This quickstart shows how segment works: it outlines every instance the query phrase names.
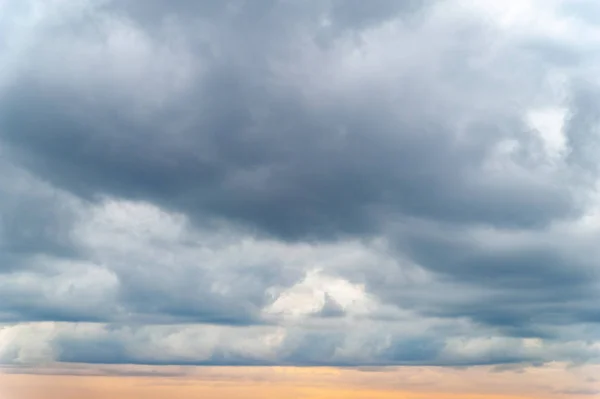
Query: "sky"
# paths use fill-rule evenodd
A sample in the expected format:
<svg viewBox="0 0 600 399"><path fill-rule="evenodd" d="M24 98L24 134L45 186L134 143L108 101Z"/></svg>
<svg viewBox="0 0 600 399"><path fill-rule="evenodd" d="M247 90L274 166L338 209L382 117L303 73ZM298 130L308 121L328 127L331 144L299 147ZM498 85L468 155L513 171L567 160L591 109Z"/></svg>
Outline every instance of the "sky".
<svg viewBox="0 0 600 399"><path fill-rule="evenodd" d="M325 399L600 398L600 156L600 4L591 0L0 0L0 399L269 398Z"/></svg>

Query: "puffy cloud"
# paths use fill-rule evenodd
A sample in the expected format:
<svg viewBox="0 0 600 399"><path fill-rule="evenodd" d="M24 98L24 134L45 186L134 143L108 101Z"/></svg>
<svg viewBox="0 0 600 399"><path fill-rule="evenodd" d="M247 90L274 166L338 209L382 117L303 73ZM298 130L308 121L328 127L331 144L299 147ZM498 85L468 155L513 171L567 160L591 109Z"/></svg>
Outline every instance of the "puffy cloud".
<svg viewBox="0 0 600 399"><path fill-rule="evenodd" d="M73 363L170 365L243 365L340 366L344 367L405 365L466 366L505 364L538 365L551 362L582 362L597 361L600 354L600 346L581 340L558 342L548 342L541 339L494 337L469 333L467 324L459 338L449 338L441 333L446 328L455 329L449 322L431 321L417 326L414 322L406 328L400 325L378 325L365 321L352 323L354 328L340 324L323 324L317 328L304 325L238 327L209 325L152 325L122 326L91 324L56 323L51 325L31 324L8 327L4 330L2 354L3 362L14 366L26 366L32 363L45 364L55 361Z"/></svg>
<svg viewBox="0 0 600 399"><path fill-rule="evenodd" d="M7 324L0 337L0 360L9 363L37 363L34 351L48 361L106 363L247 365L458 365L598 361L599 298L597 160L597 61L589 51L600 38L597 25L581 12L591 2L511 1L500 8L492 1L399 2L315 1L83 1L29 1L1 2L0 84L0 251L0 321Z"/></svg>
<svg viewBox="0 0 600 399"><path fill-rule="evenodd" d="M544 91L546 65L520 48L499 44L488 49L488 41L500 41L499 33L486 29L472 17L443 15L443 7L416 27L397 21L361 32L361 41L342 34L324 48L309 38L327 28L309 22L334 11L313 9L310 19L303 13L278 35L261 34L264 28L295 16L292 2L265 4L266 27L243 26L239 29L261 32L260 48L246 55L246 36L226 34L228 25L198 21L199 33L186 27L174 32L168 29L156 39L138 24L136 13L98 12L93 24L85 23L87 12L68 25L39 26L39 35L46 39L33 40L31 51L2 97L2 130L4 139L18 151L27 165L51 181L86 197L103 194L146 199L189 215L198 223L215 217L234 220L283 238L321 237L373 233L389 215L410 215L462 223L470 222L512 226L538 226L577 211L572 184L555 184L569 177L568 169L533 162L527 147L535 146L521 112L510 106L535 107ZM245 18L260 6L219 9L228 19ZM510 62L520 61L535 75L514 74ZM479 32L482 39L473 38L468 31ZM211 50L194 51L201 43Z"/></svg>

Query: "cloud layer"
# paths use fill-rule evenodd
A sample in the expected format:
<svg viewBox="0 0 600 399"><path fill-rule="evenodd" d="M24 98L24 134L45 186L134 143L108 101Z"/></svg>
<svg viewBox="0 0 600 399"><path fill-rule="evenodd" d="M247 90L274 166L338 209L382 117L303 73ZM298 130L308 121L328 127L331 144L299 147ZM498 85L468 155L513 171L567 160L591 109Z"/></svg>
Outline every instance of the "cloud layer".
<svg viewBox="0 0 600 399"><path fill-rule="evenodd" d="M495 1L336 1L257 0L191 1L26 0L0 3L0 114L0 363L18 365L49 362L208 365L326 365L330 366L543 364L548 362L593 363L600 361L600 289L597 137L600 94L595 54L600 28L591 14L592 1L508 1L500 8Z"/></svg>

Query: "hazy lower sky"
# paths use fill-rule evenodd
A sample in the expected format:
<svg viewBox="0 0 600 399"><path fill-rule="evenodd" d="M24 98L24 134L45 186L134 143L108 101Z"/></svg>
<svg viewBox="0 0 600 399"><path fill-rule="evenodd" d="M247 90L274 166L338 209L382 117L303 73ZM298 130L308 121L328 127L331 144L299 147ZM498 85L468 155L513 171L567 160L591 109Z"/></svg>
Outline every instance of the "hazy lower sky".
<svg viewBox="0 0 600 399"><path fill-rule="evenodd" d="M0 399L265 398L334 399L575 398L600 395L600 7L595 0L0 0Z"/></svg>

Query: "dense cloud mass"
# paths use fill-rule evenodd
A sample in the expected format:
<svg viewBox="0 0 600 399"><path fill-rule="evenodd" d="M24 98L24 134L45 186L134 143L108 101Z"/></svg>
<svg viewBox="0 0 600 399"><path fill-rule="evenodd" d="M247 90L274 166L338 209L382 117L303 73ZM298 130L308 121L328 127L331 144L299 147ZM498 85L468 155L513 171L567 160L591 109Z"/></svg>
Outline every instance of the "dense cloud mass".
<svg viewBox="0 0 600 399"><path fill-rule="evenodd" d="M270 0L0 0L0 240L0 365L27 366L50 362L171 365L317 365L340 366L434 365L453 366L600 362L600 254L599 169L600 85L596 55L600 26L593 0L450 0L446 1Z"/></svg>

